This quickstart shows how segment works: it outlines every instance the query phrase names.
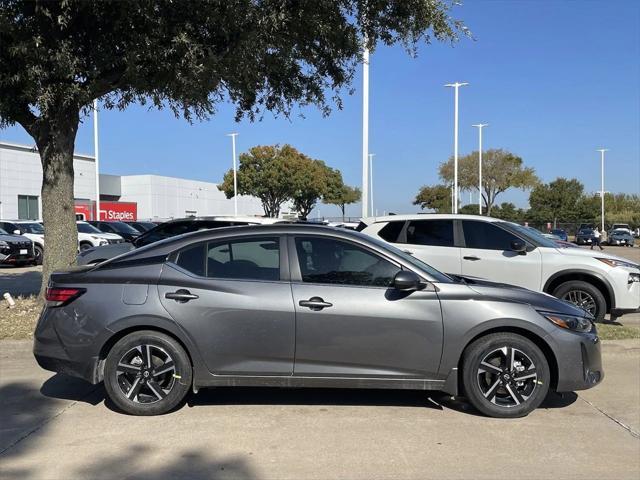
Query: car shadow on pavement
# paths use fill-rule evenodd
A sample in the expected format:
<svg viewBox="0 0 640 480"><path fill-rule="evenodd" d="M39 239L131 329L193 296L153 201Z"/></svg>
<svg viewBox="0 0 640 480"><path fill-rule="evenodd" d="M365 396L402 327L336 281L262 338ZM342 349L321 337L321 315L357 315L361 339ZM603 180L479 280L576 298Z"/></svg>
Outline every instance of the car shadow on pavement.
<svg viewBox="0 0 640 480"><path fill-rule="evenodd" d="M88 403L95 406L101 403L105 398L105 392L103 384L93 385L81 379L61 374L55 374L43 383L40 392L44 397Z"/></svg>
<svg viewBox="0 0 640 480"><path fill-rule="evenodd" d="M187 399L187 405L191 407L211 405L301 405L324 406L387 406L410 407L423 407L441 410L442 406L429 398L439 393L437 392L406 390L346 389L296 388L240 387L217 387L201 389L198 394L190 394Z"/></svg>

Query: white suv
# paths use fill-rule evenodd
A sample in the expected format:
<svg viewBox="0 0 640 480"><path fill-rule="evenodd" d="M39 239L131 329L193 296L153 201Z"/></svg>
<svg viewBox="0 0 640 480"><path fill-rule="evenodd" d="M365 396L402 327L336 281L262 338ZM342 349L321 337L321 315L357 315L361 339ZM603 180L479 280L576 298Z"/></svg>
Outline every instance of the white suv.
<svg viewBox="0 0 640 480"><path fill-rule="evenodd" d="M613 318L627 313L640 311L640 266L625 259L601 252L577 248L562 248L553 241L521 225L488 217L468 215L426 214L422 215L401 215L364 219L360 229L363 233L384 239L443 272L466 277L481 277L492 281L515 285L533 290L545 292L578 305L591 313L600 322L608 311Z"/></svg>
<svg viewBox="0 0 640 480"><path fill-rule="evenodd" d="M90 248L104 245L120 243L124 243L124 239L119 235L111 233L104 233L85 221L77 221L78 241L78 246L80 251L88 250Z"/></svg>

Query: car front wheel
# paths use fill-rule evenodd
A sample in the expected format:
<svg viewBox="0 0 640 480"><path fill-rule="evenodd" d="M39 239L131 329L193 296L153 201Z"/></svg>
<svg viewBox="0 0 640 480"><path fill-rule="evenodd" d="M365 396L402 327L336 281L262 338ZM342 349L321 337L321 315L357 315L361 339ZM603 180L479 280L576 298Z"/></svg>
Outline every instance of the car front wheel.
<svg viewBox="0 0 640 480"><path fill-rule="evenodd" d="M548 393L550 380L550 373L548 363L543 353L532 341L517 334L505 332L487 335L475 341L465 350L462 368L463 389L470 403L482 413L488 416L500 418L514 418L526 416L540 405Z"/></svg>
<svg viewBox="0 0 640 480"><path fill-rule="evenodd" d="M114 345L106 358L104 380L105 388L110 399L124 412L135 415L157 415L169 412L184 400L192 383L192 367L188 356L183 347L174 339L161 333L152 331L138 331L125 336Z"/></svg>

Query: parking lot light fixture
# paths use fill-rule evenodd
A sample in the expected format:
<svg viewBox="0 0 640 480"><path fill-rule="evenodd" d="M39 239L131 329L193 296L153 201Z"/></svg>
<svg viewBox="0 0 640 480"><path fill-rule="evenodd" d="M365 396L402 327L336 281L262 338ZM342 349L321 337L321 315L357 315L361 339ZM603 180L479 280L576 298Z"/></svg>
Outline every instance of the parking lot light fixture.
<svg viewBox="0 0 640 480"><path fill-rule="evenodd" d="M369 203L368 199L369 189L369 158L368 154L369 132L369 50L366 44L367 40L365 37L364 42L365 44L363 54L363 108L362 113L363 117L362 132L362 165L363 169L362 182L362 217L367 217Z"/></svg>
<svg viewBox="0 0 640 480"><path fill-rule="evenodd" d="M479 198L478 202L479 210L479 215L482 215L482 129L489 124L475 124L471 126L478 128L479 136L479 180L478 184L479 192Z"/></svg>
<svg viewBox="0 0 640 480"><path fill-rule="evenodd" d="M234 215L237 216L238 214L238 206L237 183L237 170L236 147L236 138L239 133L231 133L226 135L232 137L232 154L233 158L232 162L233 166L233 173L234 195Z"/></svg>
<svg viewBox="0 0 640 480"><path fill-rule="evenodd" d="M99 158L98 135L98 104L97 99L94 99L93 104L93 118L94 140L94 151L95 173L95 185L96 193L95 208L95 212L96 218L93 220L100 220L100 196L99 173Z"/></svg>
<svg viewBox="0 0 640 480"><path fill-rule="evenodd" d="M374 215L375 209L374 211L373 188L373 158L375 155L374 153L370 153L368 154L369 160L369 176L370 180L369 184L370 192L370 203L371 215Z"/></svg>
<svg viewBox="0 0 640 480"><path fill-rule="evenodd" d="M605 195L604 184L604 164L605 152L610 150L602 148L596 150L601 153L601 189L600 193L601 199L601 232L604 232L605 228L605 216L604 199Z"/></svg>
<svg viewBox="0 0 640 480"><path fill-rule="evenodd" d="M459 87L469 85L465 82L457 82L450 84L446 84L443 86L454 88L454 198L452 208L452 213L457 214L458 212L458 136L458 111Z"/></svg>

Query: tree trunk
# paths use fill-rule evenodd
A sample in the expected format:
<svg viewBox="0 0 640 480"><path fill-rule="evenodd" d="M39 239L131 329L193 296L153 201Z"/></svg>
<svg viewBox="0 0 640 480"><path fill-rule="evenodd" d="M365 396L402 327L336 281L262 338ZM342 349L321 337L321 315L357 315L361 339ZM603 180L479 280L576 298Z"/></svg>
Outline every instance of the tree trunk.
<svg viewBox="0 0 640 480"><path fill-rule="evenodd" d="M340 208L342 213L342 221L344 224L345 218L345 204L340 204Z"/></svg>
<svg viewBox="0 0 640 480"><path fill-rule="evenodd" d="M74 206L74 177L73 158L74 146L79 120L78 111L61 113L57 119L43 119L39 134L36 139L43 170L43 176L41 192L43 222L45 230L45 246L40 300L44 300L44 295L51 273L56 270L65 269L75 264L78 248L77 231Z"/></svg>

